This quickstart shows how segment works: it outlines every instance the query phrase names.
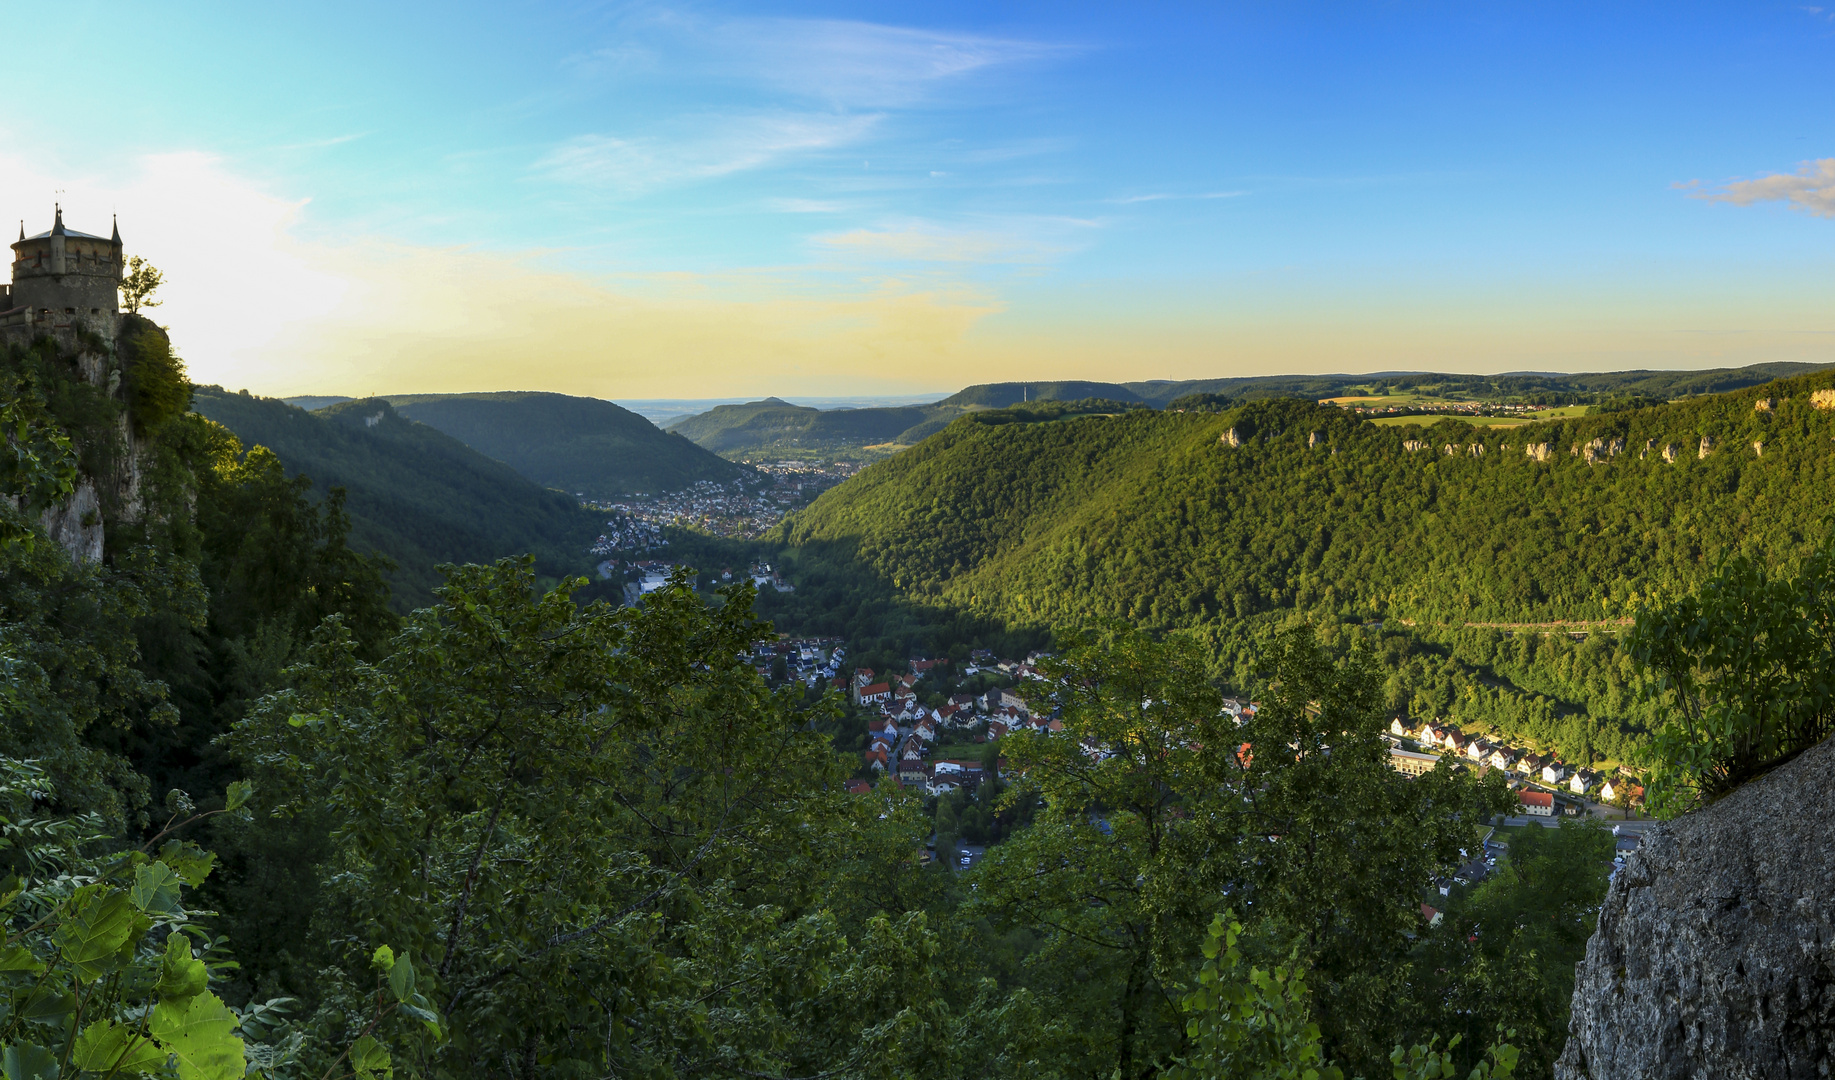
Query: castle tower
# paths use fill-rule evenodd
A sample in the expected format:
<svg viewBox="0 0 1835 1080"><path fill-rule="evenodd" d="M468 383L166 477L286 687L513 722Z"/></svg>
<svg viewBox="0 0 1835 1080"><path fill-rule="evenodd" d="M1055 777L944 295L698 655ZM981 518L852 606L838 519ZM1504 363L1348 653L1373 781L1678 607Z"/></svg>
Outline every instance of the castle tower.
<svg viewBox="0 0 1835 1080"><path fill-rule="evenodd" d="M4 316L12 316L42 329L79 324L112 340L119 319L118 291L123 272L122 245L117 225L110 239L65 228L58 205L50 231L27 237L21 221L20 239L11 246L14 252L11 289L0 296Z"/></svg>

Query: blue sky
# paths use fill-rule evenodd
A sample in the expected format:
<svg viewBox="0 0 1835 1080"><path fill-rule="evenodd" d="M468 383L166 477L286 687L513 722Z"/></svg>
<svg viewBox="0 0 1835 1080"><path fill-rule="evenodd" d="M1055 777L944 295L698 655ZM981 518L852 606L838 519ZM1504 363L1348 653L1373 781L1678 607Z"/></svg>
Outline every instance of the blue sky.
<svg viewBox="0 0 1835 1080"><path fill-rule="evenodd" d="M1688 367L1835 356L1835 10L1795 4L681 5L64 5L13 11L16 41L61 43L61 67L12 81L0 192L36 232L53 197L93 231L117 208L128 240L173 277L162 311L199 379L275 393L541 388L616 397L895 393L1005 378L1149 378L1328 370Z"/></svg>

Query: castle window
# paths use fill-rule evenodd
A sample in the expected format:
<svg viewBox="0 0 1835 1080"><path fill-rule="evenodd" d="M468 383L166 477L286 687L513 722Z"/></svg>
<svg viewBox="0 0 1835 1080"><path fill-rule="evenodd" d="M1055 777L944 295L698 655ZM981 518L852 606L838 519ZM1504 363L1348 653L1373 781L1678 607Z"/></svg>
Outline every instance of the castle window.
<svg viewBox="0 0 1835 1080"><path fill-rule="evenodd" d="M77 310L73 307L68 307L64 310L66 314L75 314Z"/></svg>

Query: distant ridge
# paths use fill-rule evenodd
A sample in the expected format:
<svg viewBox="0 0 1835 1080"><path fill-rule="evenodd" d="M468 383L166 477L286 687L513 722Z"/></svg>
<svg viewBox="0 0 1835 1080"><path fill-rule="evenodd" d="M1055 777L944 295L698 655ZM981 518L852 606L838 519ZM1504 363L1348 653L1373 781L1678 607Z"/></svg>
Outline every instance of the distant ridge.
<svg viewBox="0 0 1835 1080"><path fill-rule="evenodd" d="M606 400L542 392L500 392L444 395L389 395L386 399L404 416L446 433L483 454L507 464L536 483L595 499L680 490L700 481L727 483L751 472L682 437L663 432L644 417Z"/></svg>

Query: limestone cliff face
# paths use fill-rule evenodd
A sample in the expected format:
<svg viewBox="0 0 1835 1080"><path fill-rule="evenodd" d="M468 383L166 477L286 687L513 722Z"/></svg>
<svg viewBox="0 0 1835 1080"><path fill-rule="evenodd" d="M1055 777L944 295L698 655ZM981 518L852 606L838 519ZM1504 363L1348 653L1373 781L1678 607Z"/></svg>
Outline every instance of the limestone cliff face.
<svg viewBox="0 0 1835 1080"><path fill-rule="evenodd" d="M1554 1069L1556 1080L1688 1080L1829 1077L1835 1069L1835 740L1830 740L1715 804L1652 831L1613 882L1575 982L1569 1043Z"/></svg>

